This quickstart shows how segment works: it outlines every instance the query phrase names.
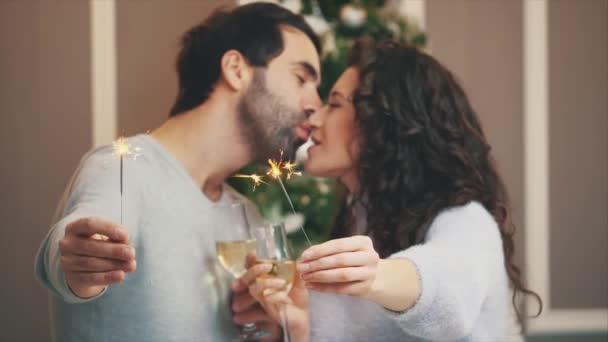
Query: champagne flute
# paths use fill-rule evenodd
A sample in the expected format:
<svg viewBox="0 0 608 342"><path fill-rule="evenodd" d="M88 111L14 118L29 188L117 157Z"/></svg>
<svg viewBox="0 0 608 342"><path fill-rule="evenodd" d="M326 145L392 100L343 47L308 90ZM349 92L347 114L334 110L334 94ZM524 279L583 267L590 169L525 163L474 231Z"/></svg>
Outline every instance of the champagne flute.
<svg viewBox="0 0 608 342"><path fill-rule="evenodd" d="M292 256L292 252L287 239L284 224L270 224L263 227L259 227L254 230L254 236L256 240L256 264L271 264L272 268L270 272L259 277L258 279L273 278L279 278L285 280L286 284L284 290L289 293L293 285L296 271L295 262ZM280 316L282 323L284 336L283 341L290 342L291 340L287 323L286 310L285 305L281 305L280 312Z"/></svg>
<svg viewBox="0 0 608 342"><path fill-rule="evenodd" d="M245 274L247 270L246 265L248 255L256 253L256 240L252 238L244 203L240 202L236 202L228 205L222 205L219 209L225 217L228 222L228 226L224 227L221 239L216 240L216 253L219 262L223 268L235 278L239 278ZM271 335L270 331L260 330L254 322L244 324L236 341L246 341L259 340Z"/></svg>

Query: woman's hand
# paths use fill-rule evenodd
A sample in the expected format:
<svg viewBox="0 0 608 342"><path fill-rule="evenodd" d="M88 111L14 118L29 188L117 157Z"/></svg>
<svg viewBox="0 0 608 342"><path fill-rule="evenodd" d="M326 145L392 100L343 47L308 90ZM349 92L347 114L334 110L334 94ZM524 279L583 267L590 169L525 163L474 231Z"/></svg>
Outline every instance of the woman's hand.
<svg viewBox="0 0 608 342"><path fill-rule="evenodd" d="M296 268L301 274L307 288L322 292L329 292L364 297L369 295L376 279L380 259L370 238L366 236L355 236L346 238L331 240L321 244L310 247L303 254Z"/></svg>
<svg viewBox="0 0 608 342"><path fill-rule="evenodd" d="M263 279L259 277L270 272L272 267L270 264L262 264L254 265L255 261L255 257L248 257L248 272L240 278L233 282L232 287L234 291L241 291L248 288L252 297L259 302L271 319L282 325L280 307L285 304L285 311L290 334L293 341L308 341L309 337L308 302L308 292L297 271L295 277L291 291L288 294L285 290L286 283L285 280L277 278L267 278Z"/></svg>
<svg viewBox="0 0 608 342"><path fill-rule="evenodd" d="M378 254L373 247L371 239L366 236L355 236L346 238L331 240L322 244L311 247L303 253L301 260L297 266L305 282L305 286L316 291L344 294L365 298L394 311L403 311L413 306L421 294L421 285L415 265L409 260L400 258L390 259L380 259Z"/></svg>

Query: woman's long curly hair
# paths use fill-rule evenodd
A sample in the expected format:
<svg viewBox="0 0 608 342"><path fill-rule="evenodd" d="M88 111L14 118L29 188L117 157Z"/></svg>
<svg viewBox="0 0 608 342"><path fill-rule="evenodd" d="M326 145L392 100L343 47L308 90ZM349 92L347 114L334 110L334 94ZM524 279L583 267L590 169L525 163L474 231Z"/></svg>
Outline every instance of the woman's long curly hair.
<svg viewBox="0 0 608 342"><path fill-rule="evenodd" d="M497 222L502 239L506 270L514 290L512 303L521 318L516 299L517 292L536 297L540 306L538 314L542 311L542 301L537 294L527 289L522 282L520 270L513 260L515 228L511 220L508 196L503 182L497 171L479 120L462 88L451 73L434 58L416 48L392 42L376 43L369 40L358 40L350 51L348 64L358 70L360 83L353 97L361 151L357 159L359 188L352 202L345 201L331 238L351 236L353 232L353 205L360 202L367 210L367 233L372 239L377 252L384 257L422 242L434 218L444 209L464 205L472 201L480 202Z"/></svg>

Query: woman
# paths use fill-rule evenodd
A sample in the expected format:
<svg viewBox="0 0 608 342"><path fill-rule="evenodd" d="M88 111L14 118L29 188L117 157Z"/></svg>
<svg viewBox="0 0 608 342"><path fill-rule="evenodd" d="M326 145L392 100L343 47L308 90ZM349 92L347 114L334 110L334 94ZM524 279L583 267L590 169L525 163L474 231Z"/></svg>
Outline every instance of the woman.
<svg viewBox="0 0 608 342"><path fill-rule="evenodd" d="M513 263L513 226L510 220L508 198L502 181L496 170L480 123L465 94L450 72L430 56L414 48L393 43L376 44L360 40L352 49L349 59L349 67L335 84L326 106L311 117L313 147L309 151L306 169L312 175L338 177L349 193L332 234L332 240L305 250L297 267L300 277L289 294L277 290L285 285L281 280L252 282L256 275L269 271L268 265L258 265L250 269L244 279L250 286L250 292L277 321L276 304L286 304L290 330L294 340L335 341L376 341L447 340L506 341L511 321L509 301L512 286L514 304L516 292L539 296L523 287L518 267Z"/></svg>

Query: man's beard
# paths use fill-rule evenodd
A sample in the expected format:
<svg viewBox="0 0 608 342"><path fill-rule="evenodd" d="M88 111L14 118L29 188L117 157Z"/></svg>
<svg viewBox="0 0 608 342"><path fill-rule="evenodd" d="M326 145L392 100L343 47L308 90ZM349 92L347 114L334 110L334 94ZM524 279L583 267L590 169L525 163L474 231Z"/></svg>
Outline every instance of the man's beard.
<svg viewBox="0 0 608 342"><path fill-rule="evenodd" d="M265 72L256 69L251 86L241 101L239 111L239 124L243 137L248 145L252 156L258 161L264 161L268 158L277 158L281 150L287 159L293 159L297 145L302 143L295 135L294 128L306 118L305 113L289 107L279 96L269 91L265 82Z"/></svg>

